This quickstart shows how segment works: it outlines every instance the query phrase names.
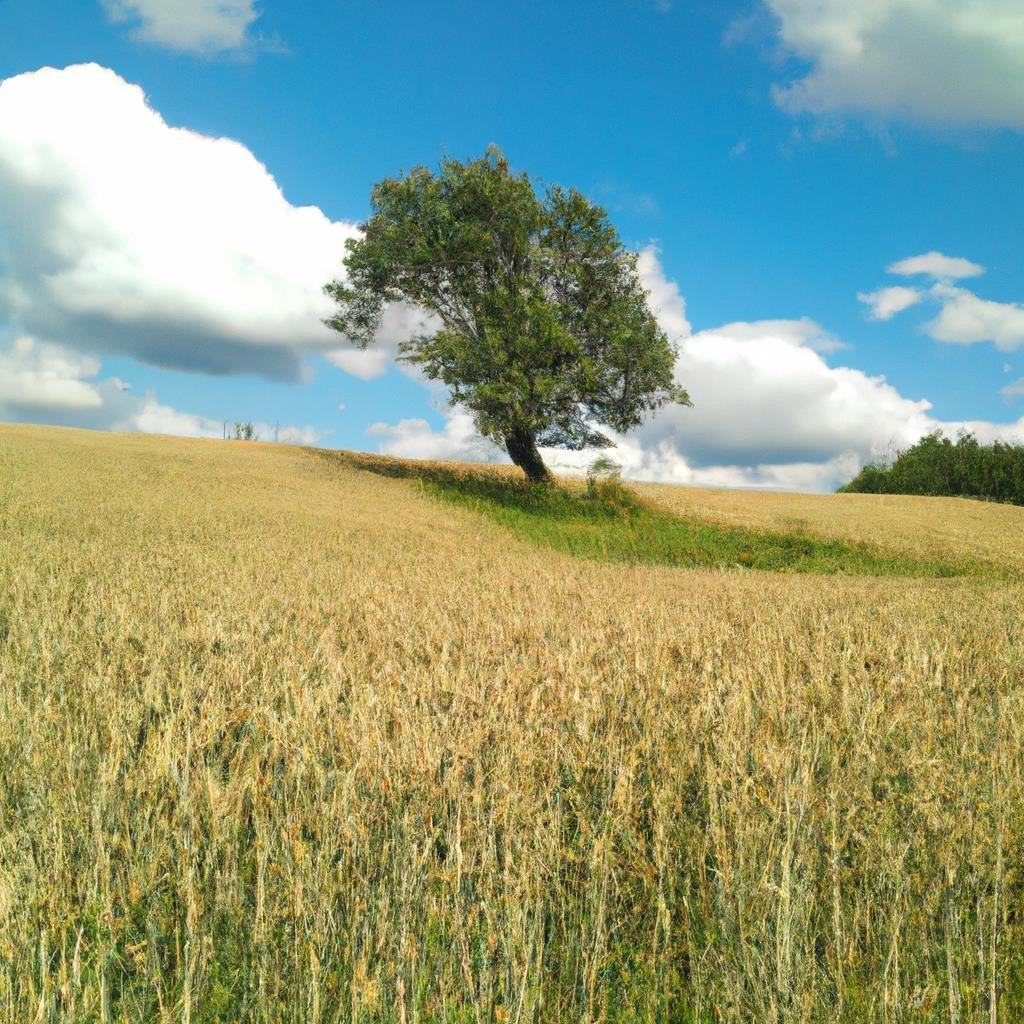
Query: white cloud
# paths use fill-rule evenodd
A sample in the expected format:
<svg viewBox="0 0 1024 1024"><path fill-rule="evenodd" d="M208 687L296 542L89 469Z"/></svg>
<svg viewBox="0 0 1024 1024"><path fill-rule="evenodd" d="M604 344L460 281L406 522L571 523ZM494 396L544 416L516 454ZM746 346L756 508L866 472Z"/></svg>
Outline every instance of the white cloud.
<svg viewBox="0 0 1024 1024"><path fill-rule="evenodd" d="M335 308L321 290L324 282L341 274L345 240L356 235L356 225L330 221L318 208L291 206L266 168L241 143L168 126L147 103L141 89L95 64L25 73L0 83L0 235L9 241L0 251L0 316L25 333L54 340L83 352L124 354L158 366L220 374L249 373L299 380L306 353L336 351L341 339L321 323ZM397 339L387 337L381 351L330 357L336 364L366 379L386 371ZM389 314L384 330L403 331L412 323L401 311Z"/></svg>
<svg viewBox="0 0 1024 1024"><path fill-rule="evenodd" d="M266 440L270 440L276 438L279 443L288 444L311 445L317 444L332 432L329 430L322 430L308 425L303 427L289 425L276 427L272 431L269 424L265 425L257 423L256 428L258 434ZM264 434L261 427L266 430Z"/></svg>
<svg viewBox="0 0 1024 1024"><path fill-rule="evenodd" d="M645 284L656 282L662 298L660 313L664 329L681 340L675 377L694 397L694 408L668 407L625 437L603 428L617 444L608 453L621 465L626 478L709 486L738 486L810 491L830 490L853 477L863 463L893 448L909 446L937 428L954 434L960 427L974 431L983 441L1000 438L1024 440L1024 418L1006 425L982 421L940 421L932 415L930 401L905 397L884 379L850 367L828 365L822 352L834 351L839 342L810 318L735 323L685 336L682 329L684 305L675 283L667 280L654 252L648 252L642 266ZM426 420L404 420L394 426L378 423L370 430L384 452L411 457L506 461L502 451L475 436L470 415L464 410L450 410L443 428L435 431ZM559 471L582 471L596 455L594 451L573 452L545 449L547 464Z"/></svg>
<svg viewBox="0 0 1024 1024"><path fill-rule="evenodd" d="M222 437L222 421L176 409L160 403L152 392L139 399L130 393L130 385L118 377L99 378L101 366L98 360L28 336L19 336L5 346L0 343L0 421L23 422L43 422L58 425L199 437ZM273 440L276 430L281 443L315 444L327 434L311 426L275 425L259 422L254 425L258 436L264 440Z"/></svg>
<svg viewBox="0 0 1024 1024"><path fill-rule="evenodd" d="M783 339L794 345L801 346L817 352L834 352L851 347L808 317L792 320L766 320L754 322L735 322L715 328L718 335L739 341L755 340L769 335Z"/></svg>
<svg viewBox="0 0 1024 1024"><path fill-rule="evenodd" d="M384 375L394 362L400 341L438 329L441 325L437 318L408 303L395 303L386 308L376 340L364 349L350 344L346 347L332 349L324 353L326 360L344 371L363 380L368 380ZM403 364L398 365L415 376L417 371L411 371Z"/></svg>
<svg viewBox="0 0 1024 1024"><path fill-rule="evenodd" d="M238 49L250 43L249 29L259 16L253 0L101 0L112 22L134 24L134 38L179 51L208 55Z"/></svg>
<svg viewBox="0 0 1024 1024"><path fill-rule="evenodd" d="M856 368L828 365L814 336L826 333L808 319L793 321L766 321L728 325L697 333L685 341L677 365L676 378L691 392L694 408L668 407L620 442L618 456L628 477L707 485L758 486L803 490L829 490L853 476L860 465L894 446L906 447L936 428L954 432L962 426L986 440L998 436L1024 439L1024 419L1011 424L944 422L933 417L929 400L907 398L880 376L871 376Z"/></svg>
<svg viewBox="0 0 1024 1024"><path fill-rule="evenodd" d="M193 437L222 437L223 423L207 417L181 411L159 403L151 393L133 408L130 414L112 423L110 429L121 430L131 430L148 433Z"/></svg>
<svg viewBox="0 0 1024 1024"><path fill-rule="evenodd" d="M871 377L853 368L828 366L822 354L806 345L807 322L768 321L733 325L701 332L687 340L677 364L677 376L694 398L694 409L667 408L633 434L645 450L661 450L659 473L664 479L671 471L666 456L673 453L685 459L686 469L719 467L718 472L742 470L741 478L763 466L814 465L829 467L851 455L865 457L894 441L913 440L927 429L929 402L906 399L880 377Z"/></svg>
<svg viewBox="0 0 1024 1024"><path fill-rule="evenodd" d="M365 433L377 440L380 453L420 459L496 462L508 461L507 457L488 440L476 433L471 414L463 409L455 408L447 411L443 428L438 432L424 419L403 419L393 426L383 422L373 424Z"/></svg>
<svg viewBox="0 0 1024 1024"><path fill-rule="evenodd" d="M681 294L676 283L667 279L660 262L658 248L654 245L649 245L638 254L637 270L639 278L643 286L648 292L648 304L663 329L673 343L677 343L690 334L691 326L686 316L685 300Z"/></svg>
<svg viewBox="0 0 1024 1024"><path fill-rule="evenodd" d="M984 273L985 267L961 257L950 257L935 251L893 262L887 268L887 273L903 276L927 275L940 280L952 280L968 277L978 276Z"/></svg>
<svg viewBox="0 0 1024 1024"><path fill-rule="evenodd" d="M126 414L110 423L110 429L116 430L190 437L222 438L225 431L231 436L234 422L227 422L175 409L160 403L153 394L149 392L144 399L133 403ZM314 445L330 434L330 430L321 430L310 425L302 426L273 424L262 420L252 422L255 440L285 444Z"/></svg>
<svg viewBox="0 0 1024 1024"><path fill-rule="evenodd" d="M1024 346L1024 305L998 302L980 298L971 291L940 283L931 288L931 295L941 303L940 314L921 328L931 337L942 342L966 345L992 341L1002 351L1014 351Z"/></svg>
<svg viewBox="0 0 1024 1024"><path fill-rule="evenodd" d="M985 273L983 267L961 257L948 257L935 251L889 264L888 272L905 276L924 275L937 279L927 291L899 286L886 288L870 293L859 293L858 298L872 307L872 319L887 320L896 314L926 299L938 304L940 308L936 317L922 325L921 330L935 340L946 343L968 345L992 341L1002 351L1014 351L1024 346L1024 305L983 299L973 292L952 283L956 279Z"/></svg>
<svg viewBox="0 0 1024 1024"><path fill-rule="evenodd" d="M703 487L720 487L815 492L829 491L856 475L863 462L855 453L846 453L824 462L704 466L694 465L671 442L646 449L637 438L621 438L617 447L608 453L620 466L625 479ZM553 451L544 452L548 464L554 471L570 475L583 473L594 457L594 452Z"/></svg>
<svg viewBox="0 0 1024 1024"><path fill-rule="evenodd" d="M39 344L31 337L23 336L16 339L8 352L0 351L0 413L7 412L12 418L20 413L37 412L52 409L95 409L103 405L101 394L86 380L98 372L100 364L94 359L67 352L56 346Z"/></svg>
<svg viewBox="0 0 1024 1024"><path fill-rule="evenodd" d="M803 77L774 89L776 101L786 111L820 114L851 111L900 116L932 122L999 125L1024 129L1024 6L1016 0L764 0L768 9L778 18L778 35L786 50L812 67Z"/></svg>
<svg viewBox="0 0 1024 1024"><path fill-rule="evenodd" d="M857 299L870 307L869 317L877 321L887 321L900 312L922 301L924 294L916 288L900 286L894 286L880 289L869 293L858 293Z"/></svg>
<svg viewBox="0 0 1024 1024"><path fill-rule="evenodd" d="M1008 399L1024 397L1024 376L1016 381L1004 387L1000 390L1000 394L1004 397Z"/></svg>

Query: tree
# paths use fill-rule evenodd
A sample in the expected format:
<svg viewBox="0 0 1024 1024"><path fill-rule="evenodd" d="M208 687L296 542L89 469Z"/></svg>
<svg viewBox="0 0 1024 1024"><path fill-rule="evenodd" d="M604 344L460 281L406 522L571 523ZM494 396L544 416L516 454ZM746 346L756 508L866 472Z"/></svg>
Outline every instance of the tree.
<svg viewBox="0 0 1024 1024"><path fill-rule="evenodd" d="M371 194L372 214L357 238L346 241L347 282L330 281L324 291L338 303L336 314L325 322L363 348L376 337L385 304L405 300L432 314L437 329L401 342L399 359L420 366L427 377L447 384L452 402L471 409L478 430L502 446L532 482L550 479L537 447L546 446L577 450L613 444L595 423L623 432L638 425L646 413L668 402L690 405L686 392L673 382L676 350L651 314L637 274L636 255L624 248L606 214L576 190L550 187L541 195L526 174L513 174L500 151L492 146L482 158L464 163L445 157L437 174L422 166L376 184Z"/></svg>

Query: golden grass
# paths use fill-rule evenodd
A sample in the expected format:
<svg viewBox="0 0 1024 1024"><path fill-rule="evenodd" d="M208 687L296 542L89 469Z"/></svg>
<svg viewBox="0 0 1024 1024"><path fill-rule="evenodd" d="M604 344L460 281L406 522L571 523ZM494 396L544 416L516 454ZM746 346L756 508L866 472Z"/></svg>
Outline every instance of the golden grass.
<svg viewBox="0 0 1024 1024"><path fill-rule="evenodd" d="M831 539L860 542L921 557L954 560L972 559L1019 570L1024 568L1024 507L968 499L866 494L808 494L701 488L655 484L633 484L639 493L675 513L725 525L769 530L802 531Z"/></svg>
<svg viewBox="0 0 1024 1024"><path fill-rule="evenodd" d="M1024 587L999 579L896 580L639 568L578 561L528 546L471 512L435 502L406 481L374 475L286 447L0 426L0 1021L372 1021L1015 1022L1024 1015L1024 639L1019 628Z"/></svg>

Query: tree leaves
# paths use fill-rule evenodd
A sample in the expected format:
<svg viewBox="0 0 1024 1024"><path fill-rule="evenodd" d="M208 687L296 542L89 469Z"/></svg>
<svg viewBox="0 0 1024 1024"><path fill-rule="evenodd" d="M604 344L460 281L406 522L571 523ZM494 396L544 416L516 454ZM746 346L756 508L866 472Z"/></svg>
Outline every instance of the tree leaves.
<svg viewBox="0 0 1024 1024"><path fill-rule="evenodd" d="M347 241L347 284L333 280L324 289L339 305L328 325L362 347L374 341L385 304L405 299L436 315L442 329L402 341L399 356L449 387L451 400L472 410L479 431L507 447L518 465L524 437L536 456L536 444L577 449L610 444L598 424L623 432L641 423L644 414L668 402L689 404L687 393L674 382L675 349L650 312L637 272L635 255L624 248L606 214L575 189L550 188L541 196L526 174L513 174L500 150L491 146L482 158L464 163L445 157L437 175L423 167L377 183L371 196L373 214L362 227L363 237Z"/></svg>

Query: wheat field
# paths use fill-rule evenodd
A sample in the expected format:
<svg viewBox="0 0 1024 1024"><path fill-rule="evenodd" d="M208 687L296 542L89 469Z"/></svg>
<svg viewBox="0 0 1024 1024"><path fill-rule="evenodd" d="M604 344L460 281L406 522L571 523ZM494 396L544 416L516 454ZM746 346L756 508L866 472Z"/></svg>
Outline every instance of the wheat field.
<svg viewBox="0 0 1024 1024"><path fill-rule="evenodd" d="M626 1022L1007 1022L1024 1020L1024 585L1004 573L951 579L867 578L607 565L537 549L469 510L440 503L410 481L384 477L306 449L6 426L0 433L0 1019L7 1022ZM658 500L713 515L782 521L905 545L966 546L1005 567L1019 564L1024 511L939 501L920 519L886 505L888 529L868 501L658 490Z"/></svg>
<svg viewBox="0 0 1024 1024"><path fill-rule="evenodd" d="M1020 506L963 499L881 494L828 494L774 493L650 484L637 485L638 492L680 515L689 515L728 526L804 531L822 537L874 544L885 549L959 561L964 558L1024 571L1024 512Z"/></svg>

